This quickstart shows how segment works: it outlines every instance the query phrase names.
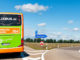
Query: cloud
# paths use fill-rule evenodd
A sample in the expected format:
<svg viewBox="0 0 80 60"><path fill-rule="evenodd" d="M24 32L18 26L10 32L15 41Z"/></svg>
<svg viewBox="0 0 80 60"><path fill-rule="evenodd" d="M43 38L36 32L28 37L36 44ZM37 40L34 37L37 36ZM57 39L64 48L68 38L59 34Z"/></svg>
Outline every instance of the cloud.
<svg viewBox="0 0 80 60"><path fill-rule="evenodd" d="M37 3L33 4L29 3L28 4L18 5L15 6L16 10L21 10L25 12L33 12L46 11L48 8L48 6L40 5Z"/></svg>
<svg viewBox="0 0 80 60"><path fill-rule="evenodd" d="M34 38L35 37L35 33L33 29L29 28L25 29L24 30L24 37L27 38Z"/></svg>
<svg viewBox="0 0 80 60"><path fill-rule="evenodd" d="M71 28L73 29L67 28L63 28L63 30L68 31L72 31L70 32L76 31L80 31L80 29L76 27L77 28Z"/></svg>
<svg viewBox="0 0 80 60"><path fill-rule="evenodd" d="M68 30L68 28L64 27L63 30Z"/></svg>
<svg viewBox="0 0 80 60"><path fill-rule="evenodd" d="M69 40L71 39L76 40L80 40L80 38L78 34L77 35L75 34L64 34L61 32L54 32L52 33L47 33L48 38L47 36L48 40L49 39L53 38L51 39L55 39L60 40L58 39Z"/></svg>
<svg viewBox="0 0 80 60"><path fill-rule="evenodd" d="M69 24L73 24L73 20L69 20L68 22Z"/></svg>
<svg viewBox="0 0 80 60"><path fill-rule="evenodd" d="M18 6L15 6L16 10L18 10L22 7L20 5L16 5Z"/></svg>
<svg viewBox="0 0 80 60"><path fill-rule="evenodd" d="M49 33L51 32L47 33L48 32L44 33L49 37L46 38L51 39L49 38L60 40L58 39L69 40L71 39L76 40L80 40L80 37L79 36L80 34L63 34L62 32L53 32ZM29 28L24 30L25 33L24 34L25 38L35 38L35 30ZM37 32L40 34L42 33ZM76 28L75 30L77 30Z"/></svg>
<svg viewBox="0 0 80 60"><path fill-rule="evenodd" d="M80 29L78 28L74 28L73 31L79 31Z"/></svg>
<svg viewBox="0 0 80 60"><path fill-rule="evenodd" d="M57 35L61 35L63 33L61 32L57 32Z"/></svg>
<svg viewBox="0 0 80 60"><path fill-rule="evenodd" d="M68 35L61 35L60 38L64 40L68 40L72 39L72 36Z"/></svg>
<svg viewBox="0 0 80 60"><path fill-rule="evenodd" d="M41 23L39 24L37 25L39 26L46 26L46 23Z"/></svg>
<svg viewBox="0 0 80 60"><path fill-rule="evenodd" d="M62 32L55 32L51 33L47 33L47 35L48 37L46 38L51 39L49 38L56 39L60 39L60 37L62 34Z"/></svg>

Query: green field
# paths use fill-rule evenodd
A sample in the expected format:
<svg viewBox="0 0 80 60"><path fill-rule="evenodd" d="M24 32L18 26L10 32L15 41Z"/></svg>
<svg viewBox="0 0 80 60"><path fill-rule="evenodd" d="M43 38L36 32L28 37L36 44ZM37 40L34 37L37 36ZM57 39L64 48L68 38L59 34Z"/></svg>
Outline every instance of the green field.
<svg viewBox="0 0 80 60"><path fill-rule="evenodd" d="M45 50L47 45L49 51L49 49L51 49L55 48L68 47L75 47L80 46L80 43L44 43L44 46L40 46L40 43L25 43L25 45L30 47L34 49L41 50Z"/></svg>

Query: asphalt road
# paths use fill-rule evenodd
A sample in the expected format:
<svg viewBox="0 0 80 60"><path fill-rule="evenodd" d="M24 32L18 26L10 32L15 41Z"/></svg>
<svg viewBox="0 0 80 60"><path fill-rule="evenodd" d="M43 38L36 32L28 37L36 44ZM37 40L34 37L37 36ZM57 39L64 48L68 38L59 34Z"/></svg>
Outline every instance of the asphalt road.
<svg viewBox="0 0 80 60"><path fill-rule="evenodd" d="M24 52L19 55L17 53L11 54L0 54L0 60L42 60L42 57L41 59L43 52L44 54L45 50L35 50L31 48L25 46L24 51Z"/></svg>
<svg viewBox="0 0 80 60"><path fill-rule="evenodd" d="M80 47L70 47L66 48L59 48L53 49L49 51L45 54L45 60L80 60L80 52L79 51Z"/></svg>
<svg viewBox="0 0 80 60"><path fill-rule="evenodd" d="M74 47L62 48L58 48L47 51L48 50L35 50L31 48L25 46L25 49L23 53L20 54L22 55L17 55L16 53L14 54L0 54L0 60L80 60L80 52L79 51L80 47Z"/></svg>

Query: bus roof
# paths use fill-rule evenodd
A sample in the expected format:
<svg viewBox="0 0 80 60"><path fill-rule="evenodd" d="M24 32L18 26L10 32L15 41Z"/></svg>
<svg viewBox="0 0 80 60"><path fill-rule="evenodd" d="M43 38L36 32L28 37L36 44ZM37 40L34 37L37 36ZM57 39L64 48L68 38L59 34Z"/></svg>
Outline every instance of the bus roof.
<svg viewBox="0 0 80 60"><path fill-rule="evenodd" d="M22 15L22 13L18 13L10 12L0 12L0 14L15 14Z"/></svg>

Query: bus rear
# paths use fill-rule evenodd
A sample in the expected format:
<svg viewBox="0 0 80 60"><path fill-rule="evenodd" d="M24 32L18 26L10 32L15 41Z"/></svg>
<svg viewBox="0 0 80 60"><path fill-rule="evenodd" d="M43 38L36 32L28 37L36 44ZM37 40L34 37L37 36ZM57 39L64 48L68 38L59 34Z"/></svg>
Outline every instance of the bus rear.
<svg viewBox="0 0 80 60"><path fill-rule="evenodd" d="M23 29L24 31L23 24L23 14L21 13L0 13L0 53L10 53L19 52L23 52L24 51L23 42L24 44L23 38L24 40L24 36Z"/></svg>

